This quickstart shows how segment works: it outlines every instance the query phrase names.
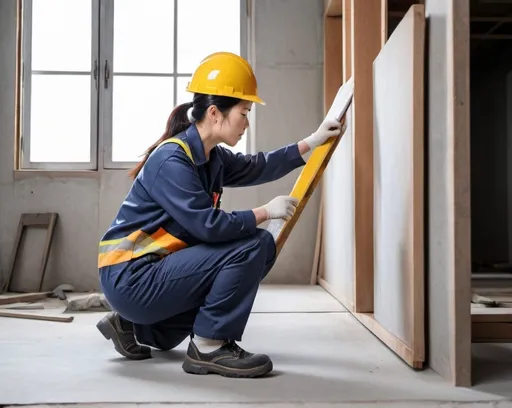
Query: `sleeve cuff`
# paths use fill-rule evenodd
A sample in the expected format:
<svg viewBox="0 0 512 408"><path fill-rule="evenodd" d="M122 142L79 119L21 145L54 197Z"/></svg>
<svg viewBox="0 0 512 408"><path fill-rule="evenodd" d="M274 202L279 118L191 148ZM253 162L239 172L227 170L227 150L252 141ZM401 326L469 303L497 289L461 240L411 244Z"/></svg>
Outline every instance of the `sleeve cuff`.
<svg viewBox="0 0 512 408"><path fill-rule="evenodd" d="M302 166L306 164L306 162L303 157L300 153L298 145L298 143L295 143L290 150L290 156L289 160L291 164L295 167L299 167Z"/></svg>
<svg viewBox="0 0 512 408"><path fill-rule="evenodd" d="M238 215L240 215L242 219L242 225L241 232L248 234L252 234L256 232L257 225L256 224L256 218L253 211L251 210L245 210L247 211L242 211L238 212Z"/></svg>

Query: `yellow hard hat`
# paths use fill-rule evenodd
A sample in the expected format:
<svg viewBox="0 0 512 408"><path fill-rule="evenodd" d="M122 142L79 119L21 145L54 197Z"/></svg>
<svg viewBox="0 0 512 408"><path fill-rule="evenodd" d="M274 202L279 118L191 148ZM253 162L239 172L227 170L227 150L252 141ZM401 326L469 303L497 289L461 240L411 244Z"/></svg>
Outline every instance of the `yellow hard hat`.
<svg viewBox="0 0 512 408"><path fill-rule="evenodd" d="M233 53L227 52L218 52L210 55L203 59L194 73L187 87L187 91L195 93L214 95L231 97L254 102L264 105L266 104L257 94L257 82L253 71L249 63L243 58Z"/></svg>

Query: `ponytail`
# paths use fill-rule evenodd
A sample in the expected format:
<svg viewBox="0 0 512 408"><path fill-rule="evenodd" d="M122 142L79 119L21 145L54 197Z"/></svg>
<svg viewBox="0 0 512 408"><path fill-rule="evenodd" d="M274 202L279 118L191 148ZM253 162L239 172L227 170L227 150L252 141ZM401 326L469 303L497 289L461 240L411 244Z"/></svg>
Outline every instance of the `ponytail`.
<svg viewBox="0 0 512 408"><path fill-rule="evenodd" d="M169 116L164 134L151 146L146 151L143 160L136 165L137 166L128 173L134 180L146 162L149 156L158 146L161 142L178 134L184 131L190 126L192 122L198 122L203 119L209 106L214 105L223 113L221 114L226 115L232 107L239 103L240 99L229 97L195 93L193 98L193 102L187 102L176 107Z"/></svg>
<svg viewBox="0 0 512 408"><path fill-rule="evenodd" d="M163 134L158 140L145 151L143 159L129 172L129 176L133 179L135 179L147 160L149 156L158 146L161 142L178 134L186 130L190 126L191 122L189 119L189 110L194 105L191 101L180 105L174 108L167 121L165 132Z"/></svg>

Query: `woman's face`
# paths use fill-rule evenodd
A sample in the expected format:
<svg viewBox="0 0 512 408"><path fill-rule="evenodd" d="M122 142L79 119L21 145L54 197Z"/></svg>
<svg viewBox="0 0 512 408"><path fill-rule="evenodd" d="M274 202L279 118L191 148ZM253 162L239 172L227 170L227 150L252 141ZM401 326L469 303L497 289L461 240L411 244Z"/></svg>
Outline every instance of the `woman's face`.
<svg viewBox="0 0 512 408"><path fill-rule="evenodd" d="M236 145L241 139L246 129L249 127L248 116L252 106L252 102L246 101L242 101L231 108L229 112L225 117L220 114L219 119L214 125L213 132L215 139L232 147Z"/></svg>

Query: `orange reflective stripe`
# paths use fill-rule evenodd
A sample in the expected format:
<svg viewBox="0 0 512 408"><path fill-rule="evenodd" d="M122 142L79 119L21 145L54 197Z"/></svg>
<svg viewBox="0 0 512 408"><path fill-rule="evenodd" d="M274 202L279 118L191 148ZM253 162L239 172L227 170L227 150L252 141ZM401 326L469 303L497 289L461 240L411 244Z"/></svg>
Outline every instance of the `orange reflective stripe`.
<svg viewBox="0 0 512 408"><path fill-rule="evenodd" d="M152 253L163 257L173 252L186 248L187 244L183 241L170 234L162 228L153 233L151 236L142 231L136 231L124 238L99 242L98 267L103 267L117 264Z"/></svg>
<svg viewBox="0 0 512 408"><path fill-rule="evenodd" d="M98 266L99 268L103 267L117 264L128 261L132 259L132 252L124 250L114 250L104 254L100 253L98 257Z"/></svg>
<svg viewBox="0 0 512 408"><path fill-rule="evenodd" d="M118 264L151 253L156 254L163 257L173 252L186 248L187 244L183 241L170 234L161 227L156 232L150 235L140 230L134 232L123 238L103 241L99 243L98 268ZM194 164L193 157L189 145L180 139L172 137L163 141L157 148L167 143L174 143L179 145Z"/></svg>

